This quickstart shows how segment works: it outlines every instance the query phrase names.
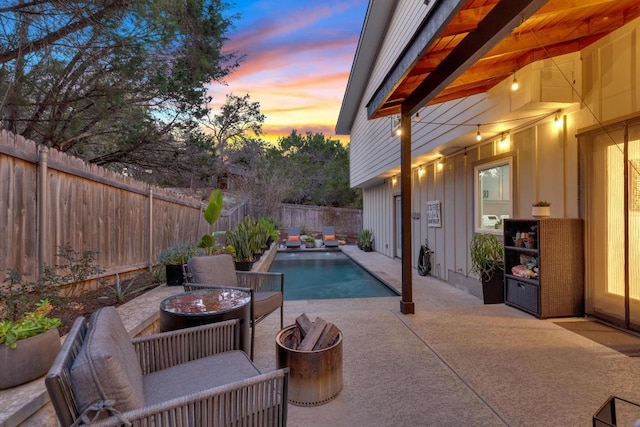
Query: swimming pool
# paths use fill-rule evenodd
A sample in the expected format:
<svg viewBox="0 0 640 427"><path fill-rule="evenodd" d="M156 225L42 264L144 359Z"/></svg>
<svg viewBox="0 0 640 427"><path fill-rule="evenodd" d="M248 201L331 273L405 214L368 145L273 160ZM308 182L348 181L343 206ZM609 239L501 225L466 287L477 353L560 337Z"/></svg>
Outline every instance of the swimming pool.
<svg viewBox="0 0 640 427"><path fill-rule="evenodd" d="M308 252L297 251L293 252L278 252L268 271L285 273L284 300L302 300L348 298L361 298L399 296L396 292L384 284L340 251L312 251Z"/></svg>

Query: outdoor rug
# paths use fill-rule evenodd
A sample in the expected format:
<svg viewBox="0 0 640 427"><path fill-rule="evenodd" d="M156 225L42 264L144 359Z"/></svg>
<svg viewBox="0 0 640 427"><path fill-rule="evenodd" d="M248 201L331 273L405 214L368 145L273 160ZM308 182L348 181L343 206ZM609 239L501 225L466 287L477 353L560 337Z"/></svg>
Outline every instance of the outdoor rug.
<svg viewBox="0 0 640 427"><path fill-rule="evenodd" d="M640 337L634 335L617 329L596 321L560 321L554 323L582 336L631 357L640 357Z"/></svg>

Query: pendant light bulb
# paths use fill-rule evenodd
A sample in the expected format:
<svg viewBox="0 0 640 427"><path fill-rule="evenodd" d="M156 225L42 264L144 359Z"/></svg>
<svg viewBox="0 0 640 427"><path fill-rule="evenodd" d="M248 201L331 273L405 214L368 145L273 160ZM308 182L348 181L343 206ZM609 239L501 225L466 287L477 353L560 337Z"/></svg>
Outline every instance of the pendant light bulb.
<svg viewBox="0 0 640 427"><path fill-rule="evenodd" d="M513 74L513 80L511 84L511 90L513 91L517 91L519 87L519 84L516 77L516 73L514 69Z"/></svg>
<svg viewBox="0 0 640 427"><path fill-rule="evenodd" d="M477 141L481 141L482 140L482 136L480 132L480 124L478 124L477 127L476 139Z"/></svg>

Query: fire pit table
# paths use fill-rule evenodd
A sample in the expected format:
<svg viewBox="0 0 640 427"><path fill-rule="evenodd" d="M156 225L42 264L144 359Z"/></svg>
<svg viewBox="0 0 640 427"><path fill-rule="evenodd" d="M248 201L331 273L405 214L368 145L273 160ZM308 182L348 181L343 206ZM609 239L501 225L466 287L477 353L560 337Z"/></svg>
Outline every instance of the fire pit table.
<svg viewBox="0 0 640 427"><path fill-rule="evenodd" d="M163 300L160 304L160 330L164 332L234 319L240 319L240 348L248 354L250 350L249 337L250 309L250 293L241 290L228 288L211 288L186 292L174 295Z"/></svg>

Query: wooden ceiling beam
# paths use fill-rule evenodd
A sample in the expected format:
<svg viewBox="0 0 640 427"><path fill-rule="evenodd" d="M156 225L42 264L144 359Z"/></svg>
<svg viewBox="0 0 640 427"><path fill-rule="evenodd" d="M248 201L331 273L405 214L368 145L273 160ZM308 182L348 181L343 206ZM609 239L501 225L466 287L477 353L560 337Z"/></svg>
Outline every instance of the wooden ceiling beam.
<svg viewBox="0 0 640 427"><path fill-rule="evenodd" d="M459 11L463 5L460 0L438 0L433 7L413 38L405 48L367 104L367 117L372 118L377 114L378 110L382 108L390 96L409 73L431 44L439 37Z"/></svg>
<svg viewBox="0 0 640 427"><path fill-rule="evenodd" d="M443 37L468 33L476 29L479 23L490 11L495 5L495 3L490 5L485 5L480 7L461 9L457 15L452 20L442 34Z"/></svg>
<svg viewBox="0 0 640 427"><path fill-rule="evenodd" d="M480 59L523 22L545 4L547 0L504 0L499 2L479 24L477 28L460 42L442 62L436 70L428 75L421 84L404 103L409 114L413 114L434 98L465 71ZM371 117L373 111L369 111Z"/></svg>

